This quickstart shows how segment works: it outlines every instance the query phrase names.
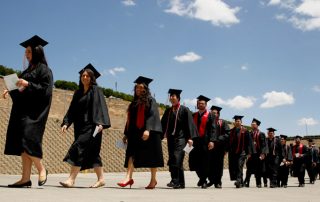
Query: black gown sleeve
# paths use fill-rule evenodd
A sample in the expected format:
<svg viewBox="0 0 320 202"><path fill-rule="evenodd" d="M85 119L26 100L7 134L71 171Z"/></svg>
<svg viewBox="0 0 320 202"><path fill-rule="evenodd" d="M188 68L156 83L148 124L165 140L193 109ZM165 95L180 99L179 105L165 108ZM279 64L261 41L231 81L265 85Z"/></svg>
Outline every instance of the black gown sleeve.
<svg viewBox="0 0 320 202"><path fill-rule="evenodd" d="M76 113L75 105L77 98L78 100L78 95L79 91L77 89L74 94L71 102L67 112L64 117L62 122L61 127L65 125L67 125L67 128L69 128L72 124L74 121L74 117L76 116L75 112Z"/></svg>
<svg viewBox="0 0 320 202"><path fill-rule="evenodd" d="M154 98L150 97L149 100L150 105L150 109L147 114L146 121L146 130L155 132L162 133L162 128L159 114L158 105L156 102L156 101Z"/></svg>
<svg viewBox="0 0 320 202"><path fill-rule="evenodd" d="M52 73L50 69L45 65L43 64L39 64L39 65L35 71L36 71L36 74L38 74L37 79L37 83L36 83L32 81L28 81L28 79L27 77L26 79L28 82L29 83L27 87L24 89L25 93L35 93L39 94L44 95L47 93L47 90L53 82Z"/></svg>
<svg viewBox="0 0 320 202"><path fill-rule="evenodd" d="M104 96L101 89L97 86L94 86L92 87L93 91L93 103L92 108L93 122L97 125L102 125L104 129L111 127L110 118L108 113L108 109L106 104Z"/></svg>
<svg viewBox="0 0 320 202"><path fill-rule="evenodd" d="M193 120L193 117L191 111L186 107L185 106L183 112L183 116L185 120L184 124L185 123L186 124L185 127L187 131L185 131L186 133L187 138L186 136L186 138L190 139L194 139L199 137L198 131L196 126Z"/></svg>
<svg viewBox="0 0 320 202"><path fill-rule="evenodd" d="M267 154L268 152L268 147L267 145L265 133L261 132L260 134L260 138L259 142L260 140L261 153L263 154Z"/></svg>
<svg viewBox="0 0 320 202"><path fill-rule="evenodd" d="M213 119L214 121L212 114L210 113L208 118L208 122L206 124L206 134L209 140L209 142L214 142L216 141L216 137L215 132L214 134L212 129Z"/></svg>

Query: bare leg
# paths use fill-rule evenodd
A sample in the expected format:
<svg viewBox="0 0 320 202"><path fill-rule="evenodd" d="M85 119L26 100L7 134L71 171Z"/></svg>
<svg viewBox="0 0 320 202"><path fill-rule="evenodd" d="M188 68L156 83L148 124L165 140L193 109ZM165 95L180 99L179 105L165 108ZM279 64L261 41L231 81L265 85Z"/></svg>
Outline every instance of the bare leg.
<svg viewBox="0 0 320 202"><path fill-rule="evenodd" d="M103 167L95 167L94 170L96 174L98 179L96 183L89 187L93 188L97 188L105 185L104 177L103 172Z"/></svg>
<svg viewBox="0 0 320 202"><path fill-rule="evenodd" d="M23 183L29 181L30 181L31 172L32 162L31 160L25 152L24 151L21 155L22 163L22 175L21 180L17 182L18 184Z"/></svg>
<svg viewBox="0 0 320 202"><path fill-rule="evenodd" d="M99 182L100 181L104 181L103 168L104 167L95 167L94 170L97 176Z"/></svg>
<svg viewBox="0 0 320 202"><path fill-rule="evenodd" d="M71 169L69 177L66 181L62 182L59 183L65 187L72 187L74 185L75 181L76 178L80 170L80 167L75 166L71 166Z"/></svg>
<svg viewBox="0 0 320 202"><path fill-rule="evenodd" d="M128 161L128 166L126 175L125 179L121 181L121 183L125 183L132 179L133 171L134 171L134 167L132 159L132 157L130 157Z"/></svg>
<svg viewBox="0 0 320 202"><path fill-rule="evenodd" d="M152 187L154 188L155 187L157 183L156 176L157 168L150 168L151 174L151 179L149 185L147 187L153 188Z"/></svg>
<svg viewBox="0 0 320 202"><path fill-rule="evenodd" d="M46 176L46 170L42 163L42 159L41 159L37 157L31 156L27 154L26 154L30 160L34 163L35 166L38 171L39 175L39 180L41 181L45 180Z"/></svg>

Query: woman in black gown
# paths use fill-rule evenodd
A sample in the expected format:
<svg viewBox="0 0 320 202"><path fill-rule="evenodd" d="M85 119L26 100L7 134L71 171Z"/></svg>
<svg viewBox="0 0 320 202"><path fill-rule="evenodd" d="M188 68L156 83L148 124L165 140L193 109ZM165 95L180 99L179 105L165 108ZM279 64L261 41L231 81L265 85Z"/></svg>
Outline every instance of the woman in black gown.
<svg viewBox="0 0 320 202"><path fill-rule="evenodd" d="M124 133L125 135L123 139L124 143L127 143L125 162L125 166L127 169L126 177L120 182L117 184L121 187L131 186L134 182L132 176L134 168L150 168L151 174L151 179L149 184L145 189L154 189L157 183L156 177L157 167L164 167L161 140L161 136L162 130L158 108L158 105L155 99L151 96L148 85L153 80L148 78L140 76L133 82L136 83L134 90L134 99L128 107L128 111L126 127Z"/></svg>
<svg viewBox="0 0 320 202"><path fill-rule="evenodd" d="M70 163L71 167L70 176L66 181L59 183L64 187L73 187L76 177L80 170L83 170L93 168L98 178L97 182L90 187L95 188L100 187L105 185L103 173L103 169L100 154L99 156L102 139L102 130L110 127L111 126L106 103L101 89L97 85L96 80L100 75L92 65L88 64L85 68L80 71L80 76L79 89L75 92L69 108L63 120L62 127L62 132L65 132L72 123L74 124L74 137L75 139L63 161ZM95 129L98 133L94 136Z"/></svg>
<svg viewBox="0 0 320 202"><path fill-rule="evenodd" d="M45 127L49 112L52 98L53 78L51 70L48 66L45 56L43 47L49 43L36 35L21 44L19 44L25 48L25 56L29 63L28 68L22 72L16 85L19 89L9 91L5 90L3 94L4 99L9 92L13 102L7 132L5 149L4 153L7 155L12 155L21 156L22 162L22 176L20 180L13 184L7 185L10 187L31 187L32 183L30 179L32 164L33 162L39 173L38 183L39 187L45 184L47 180L47 176L48 172L42 163L42 143Z"/></svg>

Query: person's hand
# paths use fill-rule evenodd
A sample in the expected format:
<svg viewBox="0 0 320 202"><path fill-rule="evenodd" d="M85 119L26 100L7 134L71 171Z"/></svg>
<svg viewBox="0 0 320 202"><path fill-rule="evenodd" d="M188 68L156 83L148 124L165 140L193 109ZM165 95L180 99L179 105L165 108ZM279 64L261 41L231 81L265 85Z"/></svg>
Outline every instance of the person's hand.
<svg viewBox="0 0 320 202"><path fill-rule="evenodd" d="M142 139L145 141L149 139L149 136L150 134L148 130L145 130L142 136Z"/></svg>
<svg viewBox="0 0 320 202"><path fill-rule="evenodd" d="M128 140L127 136L124 136L122 139L123 143L126 144L127 144Z"/></svg>
<svg viewBox="0 0 320 202"><path fill-rule="evenodd" d="M67 125L63 125L61 129L61 133L64 133L67 129Z"/></svg>
<svg viewBox="0 0 320 202"><path fill-rule="evenodd" d="M16 86L20 88L23 87L27 87L29 84L29 82L23 79L19 79L16 84Z"/></svg>
<svg viewBox="0 0 320 202"><path fill-rule="evenodd" d="M98 133L99 133L103 130L103 126L102 125L98 125Z"/></svg>
<svg viewBox="0 0 320 202"><path fill-rule="evenodd" d="M6 90L4 90L2 95L3 99L6 99L6 97L9 91L5 89Z"/></svg>
<svg viewBox="0 0 320 202"><path fill-rule="evenodd" d="M190 148L193 144L193 140L191 139L189 139L187 143L189 144L189 146Z"/></svg>
<svg viewBox="0 0 320 202"><path fill-rule="evenodd" d="M250 159L251 158L251 154L248 154L247 157L247 159Z"/></svg>
<svg viewBox="0 0 320 202"><path fill-rule="evenodd" d="M265 158L265 154L260 154L260 160L264 160Z"/></svg>
<svg viewBox="0 0 320 202"><path fill-rule="evenodd" d="M214 147L214 143L213 142L209 142L208 147L209 150L212 150Z"/></svg>

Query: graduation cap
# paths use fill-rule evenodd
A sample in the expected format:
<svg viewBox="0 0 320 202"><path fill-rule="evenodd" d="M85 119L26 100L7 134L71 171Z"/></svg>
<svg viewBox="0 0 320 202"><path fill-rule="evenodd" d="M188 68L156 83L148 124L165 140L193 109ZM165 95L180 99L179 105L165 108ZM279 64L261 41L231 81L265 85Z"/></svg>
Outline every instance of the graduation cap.
<svg viewBox="0 0 320 202"><path fill-rule="evenodd" d="M89 64L79 71L80 76L86 69L89 69L93 72L96 79L102 75L95 69L91 63L89 63Z"/></svg>
<svg viewBox="0 0 320 202"><path fill-rule="evenodd" d="M204 101L206 102L210 101L210 98L208 98L202 95L201 95L196 98L200 101Z"/></svg>
<svg viewBox="0 0 320 202"><path fill-rule="evenodd" d="M253 118L252 122L255 122L259 127L261 123L261 121L260 121L255 118Z"/></svg>
<svg viewBox="0 0 320 202"><path fill-rule="evenodd" d="M280 138L284 138L282 139L286 140L288 136L282 134L281 133Z"/></svg>
<svg viewBox="0 0 320 202"><path fill-rule="evenodd" d="M216 106L212 105L214 106L211 106L210 110L217 110L219 112L223 109L220 107Z"/></svg>
<svg viewBox="0 0 320 202"><path fill-rule="evenodd" d="M296 134L295 139L299 139L297 138L301 139L303 138L299 135L297 135Z"/></svg>
<svg viewBox="0 0 320 202"><path fill-rule="evenodd" d="M238 120L239 118L241 121L244 116L236 115L232 118L235 120Z"/></svg>
<svg viewBox="0 0 320 202"><path fill-rule="evenodd" d="M146 77L140 76L134 81L134 83L141 84L143 83L147 86L154 80Z"/></svg>
<svg viewBox="0 0 320 202"><path fill-rule="evenodd" d="M25 48L29 47L27 46L33 47L37 47L35 46L41 45L43 47L48 44L48 42L36 35L34 35L34 36L27 40L19 44Z"/></svg>
<svg viewBox="0 0 320 202"><path fill-rule="evenodd" d="M278 131L277 130L271 127L266 129L270 132Z"/></svg>
<svg viewBox="0 0 320 202"><path fill-rule="evenodd" d="M180 95L182 91L183 90L175 89L169 89L168 94L169 92L170 96L174 94L178 96L180 96Z"/></svg>

